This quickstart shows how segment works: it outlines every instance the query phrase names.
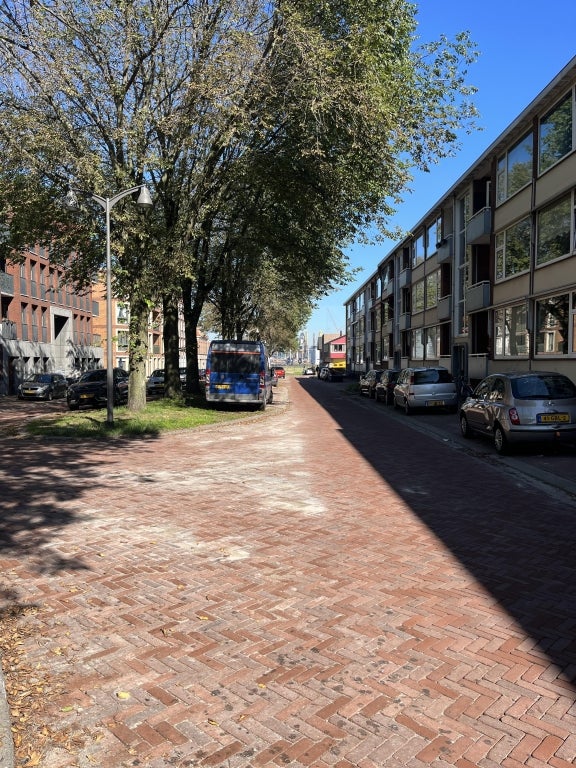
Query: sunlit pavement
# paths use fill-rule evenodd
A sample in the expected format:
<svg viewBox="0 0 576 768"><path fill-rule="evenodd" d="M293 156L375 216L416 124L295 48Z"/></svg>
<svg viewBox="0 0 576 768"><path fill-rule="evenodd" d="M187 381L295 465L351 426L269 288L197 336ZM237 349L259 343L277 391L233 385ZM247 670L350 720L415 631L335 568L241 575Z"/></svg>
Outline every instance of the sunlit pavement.
<svg viewBox="0 0 576 768"><path fill-rule="evenodd" d="M45 708L45 725L56 734L70 733L75 741L51 740L40 764L45 768L97 765L102 768L212 766L243 768L277 765L348 768L571 767L576 756L576 650L575 507L434 435L430 436L358 400L341 388L308 377L279 383L275 405L250 420L155 438L82 444L16 439L4 442L1 569L5 604L35 605L39 612L22 620L34 623L35 633L24 641L28 660L40 671L65 680L61 697Z"/></svg>

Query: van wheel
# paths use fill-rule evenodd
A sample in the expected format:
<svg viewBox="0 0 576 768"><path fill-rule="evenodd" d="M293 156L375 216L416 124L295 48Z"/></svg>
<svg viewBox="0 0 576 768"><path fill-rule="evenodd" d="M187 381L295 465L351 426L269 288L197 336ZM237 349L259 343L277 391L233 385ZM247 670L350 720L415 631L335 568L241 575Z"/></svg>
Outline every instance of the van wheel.
<svg viewBox="0 0 576 768"><path fill-rule="evenodd" d="M260 408L261 411L265 411L266 409L267 403L268 401L266 397L261 401Z"/></svg>
<svg viewBox="0 0 576 768"><path fill-rule="evenodd" d="M270 395L268 400L268 404L272 404L273 403L273 399L274 395L272 388L270 391Z"/></svg>

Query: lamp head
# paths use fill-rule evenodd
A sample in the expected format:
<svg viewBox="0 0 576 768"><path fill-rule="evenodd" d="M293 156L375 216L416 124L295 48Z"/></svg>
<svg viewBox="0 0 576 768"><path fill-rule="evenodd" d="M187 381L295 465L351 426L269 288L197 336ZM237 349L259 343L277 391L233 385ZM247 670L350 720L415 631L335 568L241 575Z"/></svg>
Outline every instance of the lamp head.
<svg viewBox="0 0 576 768"><path fill-rule="evenodd" d="M146 209L152 208L154 204L149 191L145 185L142 185L141 187L139 196L136 203L139 207Z"/></svg>
<svg viewBox="0 0 576 768"><path fill-rule="evenodd" d="M64 202L64 206L69 210L77 210L79 206L77 197L75 193L72 189L69 189L65 197Z"/></svg>

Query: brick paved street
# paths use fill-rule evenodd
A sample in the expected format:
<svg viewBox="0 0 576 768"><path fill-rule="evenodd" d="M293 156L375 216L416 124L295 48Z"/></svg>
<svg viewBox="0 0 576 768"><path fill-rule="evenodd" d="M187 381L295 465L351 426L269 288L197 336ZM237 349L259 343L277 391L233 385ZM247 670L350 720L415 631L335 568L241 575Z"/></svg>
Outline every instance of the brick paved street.
<svg viewBox="0 0 576 768"><path fill-rule="evenodd" d="M314 768L571 767L576 757L576 508L411 428L352 399L343 388L304 378L279 383L276 402L265 414L246 421L151 439L87 445L19 440L3 441L0 559L3 607L37 605L35 635L25 639L28 660L66 681L62 697L45 712L49 728L80 734L72 752L53 742L41 763L42 768L117 768L310 766Z"/></svg>

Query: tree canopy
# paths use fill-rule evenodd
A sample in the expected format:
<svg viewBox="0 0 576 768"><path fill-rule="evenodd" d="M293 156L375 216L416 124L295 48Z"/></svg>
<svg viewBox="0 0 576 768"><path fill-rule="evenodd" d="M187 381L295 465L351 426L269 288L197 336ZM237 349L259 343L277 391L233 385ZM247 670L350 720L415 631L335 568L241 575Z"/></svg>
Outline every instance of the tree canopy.
<svg viewBox="0 0 576 768"><path fill-rule="evenodd" d="M68 183L106 197L145 182L155 198L155 208L145 218L127 203L114 210L114 292L131 304L130 367L136 382L130 393L131 407L143 407L147 320L150 304L182 302L188 319L187 348L192 354L195 326L210 295L222 298L232 263L243 265L243 274L275 274L279 290L298 296L302 308L347 278L346 246L376 224L385 233L389 216L408 185L413 168L425 169L457 149L462 131L473 129L475 113L466 76L476 53L467 33L426 43L417 39L417 5L400 0L340 0L336 2L305 0L29 0L0 0L0 143L5 161L0 177L0 212L4 231L3 250L14 258L31 241L47 244L53 259L69 266L71 278L87 282L103 264L103 228L89 206L79 217L65 212L61 205Z"/></svg>

